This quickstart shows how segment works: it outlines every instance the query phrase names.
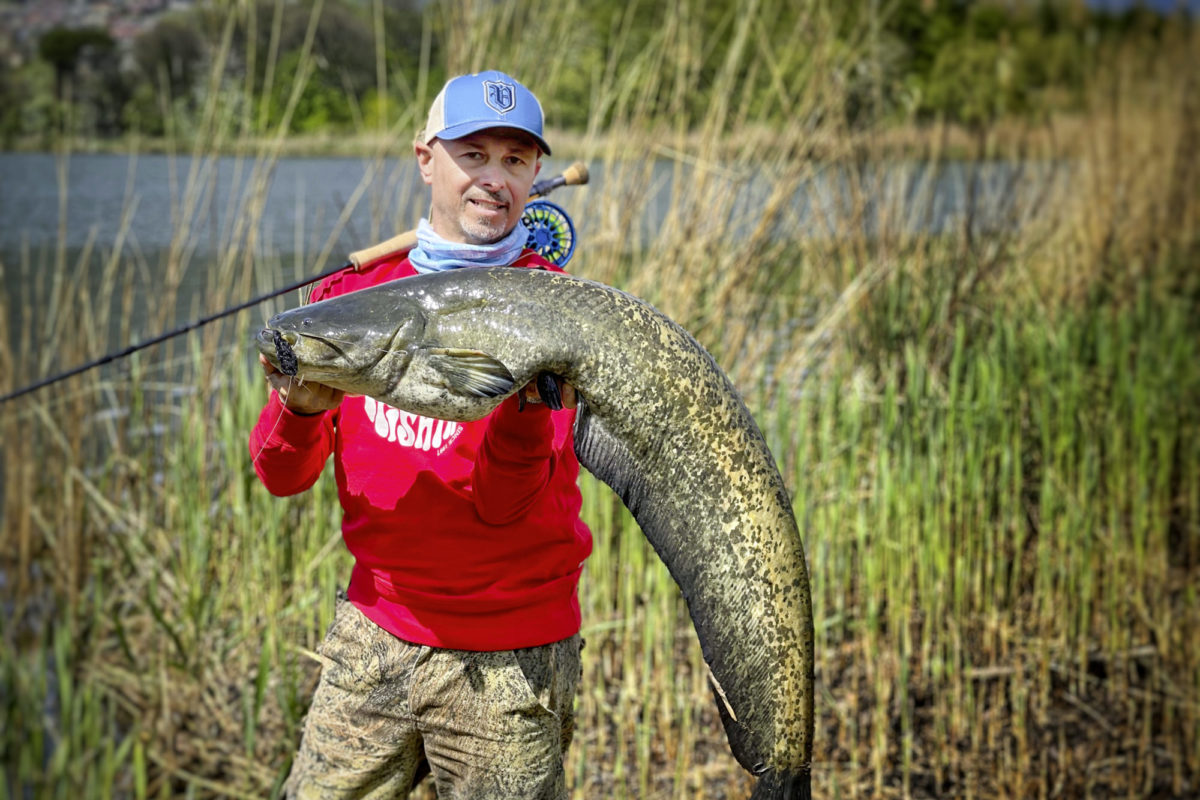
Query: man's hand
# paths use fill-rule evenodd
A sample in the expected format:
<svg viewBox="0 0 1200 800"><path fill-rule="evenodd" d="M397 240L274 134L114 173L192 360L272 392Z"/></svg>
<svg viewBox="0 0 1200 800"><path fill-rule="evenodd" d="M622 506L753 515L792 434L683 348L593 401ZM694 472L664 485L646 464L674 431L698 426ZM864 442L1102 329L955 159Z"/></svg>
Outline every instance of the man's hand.
<svg viewBox="0 0 1200 800"><path fill-rule="evenodd" d="M277 392L281 401L289 410L302 415L312 415L336 408L341 402L346 393L325 385L313 382L299 382L279 370L261 353L259 359L263 367L267 383Z"/></svg>
<svg viewBox="0 0 1200 800"><path fill-rule="evenodd" d="M577 395L573 386L557 376L544 373L545 377L552 380L556 386L563 408L572 409L577 408ZM544 402L537 385L539 379L535 379L522 388L522 399L524 403L540 403Z"/></svg>

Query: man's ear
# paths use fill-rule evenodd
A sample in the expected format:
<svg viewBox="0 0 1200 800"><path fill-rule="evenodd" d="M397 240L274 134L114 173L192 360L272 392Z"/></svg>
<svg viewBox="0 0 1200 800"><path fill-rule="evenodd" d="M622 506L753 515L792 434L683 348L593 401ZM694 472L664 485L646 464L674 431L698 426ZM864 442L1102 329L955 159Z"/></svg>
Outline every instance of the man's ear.
<svg viewBox="0 0 1200 800"><path fill-rule="evenodd" d="M417 160L420 173L425 184L432 185L433 177L433 158L434 154L431 146L417 140L414 144L414 151Z"/></svg>

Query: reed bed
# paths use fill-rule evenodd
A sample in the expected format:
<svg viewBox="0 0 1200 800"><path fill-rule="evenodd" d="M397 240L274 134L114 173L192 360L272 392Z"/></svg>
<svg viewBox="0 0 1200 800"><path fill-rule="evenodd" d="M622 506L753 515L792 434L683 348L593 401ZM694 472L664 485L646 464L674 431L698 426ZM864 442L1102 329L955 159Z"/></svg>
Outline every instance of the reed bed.
<svg viewBox="0 0 1200 800"><path fill-rule="evenodd" d="M950 171L937 129L928 132L921 158L880 172L885 133L852 129L833 110L845 91L836 80L862 53L825 44L834 21L825 5L754 4L720 31L734 43L724 63L706 61L706 36L684 2L659 40L617 47L587 92L595 125L574 143L602 186L562 195L584 237L572 271L640 293L693 331L733 376L769 440L792 494L810 563L818 640L815 794L822 797L1187 797L1200 790L1200 379L1196 83L1186 80L1196 40L1168 42L1150 57L1124 53L1097 82L1079 139L1059 148L1044 126L1006 126L989 154L1016 167L994 182L980 164L957 171L965 201L946 227L932 229L935 178ZM0 408L4 511L0 571L0 797L260 797L279 793L319 669L314 656L349 570L332 479L286 502L270 497L256 482L245 440L266 396L246 336L266 307ZM288 137L254 130L252 107L212 99L194 140L180 134L177 239L167 253L144 254L123 230L101 233L84 252L28 250L2 269L22 288L0 299L10 337L0 341L0 392L151 333L337 259L329 239L282 254L259 230L265 188ZM747 796L751 784L727 751L686 609L673 582L615 496L586 476L584 513L597 542L583 579L584 673L568 770L574 797L730 798ZM537 51L499 52L496 42L529 25L570 53L573 6L457 5L439 21L457 33L447 72L490 65L551 81L571 78L563 65L542 71ZM212 188L211 160L222 147L240 149L248 183L216 264L194 263L189 225ZM375 165L398 138L403 146L428 98L421 97L366 159ZM771 109L737 106L765 81L794 125L771 124ZM399 178L378 168L351 202L366 202ZM417 207L379 221L381 235L412 226ZM161 312L135 331L133 309L152 298ZM200 301L177 293L195 270L205 274ZM701 91L713 100L696 121L688 99ZM671 164L669 184L650 165L653 158Z"/></svg>

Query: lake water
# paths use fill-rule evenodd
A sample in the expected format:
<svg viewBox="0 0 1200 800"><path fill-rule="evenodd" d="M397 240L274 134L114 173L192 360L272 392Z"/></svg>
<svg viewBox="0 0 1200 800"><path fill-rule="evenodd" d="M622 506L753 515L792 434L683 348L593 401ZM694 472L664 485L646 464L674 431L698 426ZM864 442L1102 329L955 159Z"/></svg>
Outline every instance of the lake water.
<svg viewBox="0 0 1200 800"><path fill-rule="evenodd" d="M0 253L25 245L36 247L56 244L65 211L65 245L80 248L95 234L98 245L111 247L123 227L123 216L129 212L127 232L130 247L153 253L166 248L185 219L191 229L187 244L199 257L212 256L227 242L243 204L253 200L255 162L249 158L225 157L197 160L156 155L73 155L64 160L49 154L0 154ZM374 167L363 160L343 158L292 158L278 160L265 175L267 188L263 201L259 232L263 246L289 253L301 246L308 250L317 249L334 233L334 246L345 252L369 244L400 215L415 215L423 186L410 161L387 160ZM372 182L340 233L335 233L336 221L370 172Z"/></svg>
<svg viewBox="0 0 1200 800"><path fill-rule="evenodd" d="M111 247L125 227L128 246L150 253L166 248L185 220L190 228L187 245L197 257L213 256L228 241L243 204L254 200L254 160L229 156L195 161L187 157L75 154L64 160L50 154L0 153L0 253L9 263L20 247L55 247L61 230L67 247L81 247L94 236L96 245ZM258 236L261 246L281 253L318 252L328 243L338 257L411 227L427 205L427 194L410 158L376 161L351 158L282 158L262 175L266 178ZM998 205L1001 187L1017 170L1012 164L949 164L936 171L905 162L869 173L863 180L871 214L886 197L901 196L915 216L904 224L942 230L956 223L972 182L972 170L978 170L980 225L1004 224L1012 209ZM830 173L807 182L796 193L794 230L820 232L826 223L813 217L813 200L848 193L844 178ZM661 224L672 194L673 162L659 160L649 181L642 224L651 233ZM754 217L755 206L765 202L774 183L771 175L734 176L729 179L739 216ZM588 192L602 196L608 176L594 169ZM539 177L557 175L568 163L547 159ZM552 199L571 208L573 188L559 189ZM581 241L587 241L588 219L575 218ZM1044 178L1047 169L1023 167L1035 181Z"/></svg>
<svg viewBox="0 0 1200 800"><path fill-rule="evenodd" d="M347 254L413 227L428 205L428 194L411 159L283 158L264 168L250 158L229 156L198 159L160 155L130 155L0 153L0 253L5 303L11 326L19 314L39 314L36 284L47 286L55 280L56 249L63 246L70 275L97 281L96 273L78 271L79 255L91 246L96 264L119 249L120 261L137 266L138 292L154 284L168 260L182 266L176 322L193 319L213 264L224 254L248 251L255 268L254 295L344 263ZM1010 183L1029 188L1055 179L1063 171L1040 165L944 164L937 168L900 162L861 171L853 182L843 170L819 171L799 184L776 224L782 236L840 236L839 226L860 225L870 234L879 229L943 231L960 225L970 191L975 190L974 224L982 230L1021 225ZM672 206L680 200L672 182L703 168L715 177L713 195L728 201L720 228L734 237L755 227L778 182L773 175L678 162L664 158L643 169L643 163L611 165L612 174L595 164L589 186L561 188L550 198L572 212L579 242L575 269L585 273L589 237L622 238L644 245L671 221ZM632 205L633 230L614 230L613 197ZM851 223L852 184L866 200L864 215ZM542 179L562 172L568 162L549 159L543 164ZM141 341L157 333L134 320L134 338ZM153 307L152 290L139 298L138 309ZM129 343L115 340L109 346L117 349Z"/></svg>

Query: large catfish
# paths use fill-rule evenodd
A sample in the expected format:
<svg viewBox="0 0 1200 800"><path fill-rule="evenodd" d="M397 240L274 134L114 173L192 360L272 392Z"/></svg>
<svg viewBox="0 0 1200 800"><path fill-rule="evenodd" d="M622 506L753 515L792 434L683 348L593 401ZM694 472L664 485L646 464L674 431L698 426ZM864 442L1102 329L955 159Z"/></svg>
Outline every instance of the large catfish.
<svg viewBox="0 0 1200 800"><path fill-rule="evenodd" d="M809 798L813 727L813 628L807 567L789 496L759 428L715 359L682 328L642 300L599 283L546 270L478 267L405 278L278 314L258 336L258 347L284 371L425 416L461 421L480 419L526 383L550 372L573 384L579 397L574 444L580 463L620 495L683 592L712 678L714 695L734 756L758 780L752 798Z"/></svg>

